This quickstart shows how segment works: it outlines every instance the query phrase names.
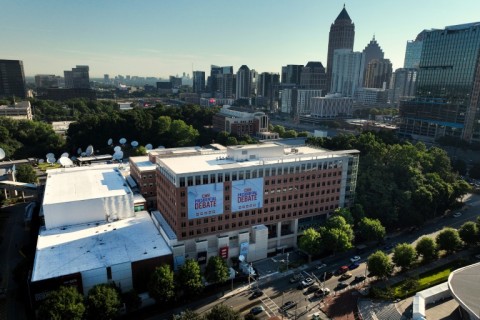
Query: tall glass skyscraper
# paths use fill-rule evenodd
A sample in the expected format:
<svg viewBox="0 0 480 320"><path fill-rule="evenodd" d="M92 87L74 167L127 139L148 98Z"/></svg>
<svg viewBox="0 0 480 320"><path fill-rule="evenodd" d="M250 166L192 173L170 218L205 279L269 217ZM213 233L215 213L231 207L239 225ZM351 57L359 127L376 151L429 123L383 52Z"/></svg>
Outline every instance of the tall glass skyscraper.
<svg viewBox="0 0 480 320"><path fill-rule="evenodd" d="M13 98L13 97L25 99L26 97L26 91L24 71L23 66L23 62L19 60L0 60L0 98Z"/></svg>
<svg viewBox="0 0 480 320"><path fill-rule="evenodd" d="M405 135L424 140L434 140L444 136L454 136L469 141L480 142L480 113L479 109L480 83L480 22L451 26L441 30L430 30L425 33L418 74L415 99L400 102L400 113L402 120L399 133Z"/></svg>

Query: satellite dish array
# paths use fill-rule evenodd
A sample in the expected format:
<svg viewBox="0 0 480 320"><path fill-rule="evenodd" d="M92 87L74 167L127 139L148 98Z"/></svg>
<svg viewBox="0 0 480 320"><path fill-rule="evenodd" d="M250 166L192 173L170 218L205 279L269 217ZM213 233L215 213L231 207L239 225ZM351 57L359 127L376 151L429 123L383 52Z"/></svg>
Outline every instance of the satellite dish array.
<svg viewBox="0 0 480 320"><path fill-rule="evenodd" d="M46 156L46 162L50 164L52 164L56 162L56 159L53 153L47 153Z"/></svg>
<svg viewBox="0 0 480 320"><path fill-rule="evenodd" d="M0 149L0 160L4 159L6 155L4 150L1 148Z"/></svg>

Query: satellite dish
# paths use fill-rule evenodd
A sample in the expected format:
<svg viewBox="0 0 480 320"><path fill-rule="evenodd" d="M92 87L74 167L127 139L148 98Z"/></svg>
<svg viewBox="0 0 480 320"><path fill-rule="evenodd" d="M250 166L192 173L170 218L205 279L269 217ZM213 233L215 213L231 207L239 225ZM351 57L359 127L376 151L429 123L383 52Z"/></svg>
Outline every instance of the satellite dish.
<svg viewBox="0 0 480 320"><path fill-rule="evenodd" d="M243 255L239 255L238 260L242 262L245 260L245 256Z"/></svg>
<svg viewBox="0 0 480 320"><path fill-rule="evenodd" d="M45 162L45 160L43 159L39 159L39 161L38 161L40 164Z"/></svg>
<svg viewBox="0 0 480 320"><path fill-rule="evenodd" d="M73 166L73 164L72 160L67 157L62 157L57 161L64 167L69 167Z"/></svg>
<svg viewBox="0 0 480 320"><path fill-rule="evenodd" d="M89 145L86 150L86 152L85 150L87 156L90 156L94 154L94 150L92 145Z"/></svg>
<svg viewBox="0 0 480 320"><path fill-rule="evenodd" d="M52 153L47 153L46 156L47 160L49 158L54 158L54 154Z"/></svg>
<svg viewBox="0 0 480 320"><path fill-rule="evenodd" d="M112 145L113 141L111 137L110 140L109 138L107 143L109 146Z"/></svg>
<svg viewBox="0 0 480 320"><path fill-rule="evenodd" d="M148 150L152 150L153 148L152 144L149 143L144 147Z"/></svg>
<svg viewBox="0 0 480 320"><path fill-rule="evenodd" d="M0 150L0 159L1 161L4 157L5 159L5 152L1 147Z"/></svg>
<svg viewBox="0 0 480 320"><path fill-rule="evenodd" d="M135 148L136 147L137 147L139 143L136 141L132 141L131 144L131 146Z"/></svg>
<svg viewBox="0 0 480 320"><path fill-rule="evenodd" d="M80 148L77 149L77 154L80 155L82 154L82 149Z"/></svg>
<svg viewBox="0 0 480 320"><path fill-rule="evenodd" d="M124 145L127 141L125 138L122 138L119 140L120 144Z"/></svg>
<svg viewBox="0 0 480 320"><path fill-rule="evenodd" d="M56 159L54 158L47 158L47 163L52 164L56 162Z"/></svg>
<svg viewBox="0 0 480 320"><path fill-rule="evenodd" d="M82 152L80 155L83 157L85 157L87 155L86 152Z"/></svg>
<svg viewBox="0 0 480 320"><path fill-rule="evenodd" d="M65 157L68 158L69 157L69 153L67 152L63 152L65 153L62 153L61 157Z"/></svg>
<svg viewBox="0 0 480 320"><path fill-rule="evenodd" d="M121 147L119 146L115 146L114 149L115 152L121 151Z"/></svg>
<svg viewBox="0 0 480 320"><path fill-rule="evenodd" d="M119 160L123 159L123 151L119 150L120 151L116 151L113 155L114 156L112 156L114 160Z"/></svg>

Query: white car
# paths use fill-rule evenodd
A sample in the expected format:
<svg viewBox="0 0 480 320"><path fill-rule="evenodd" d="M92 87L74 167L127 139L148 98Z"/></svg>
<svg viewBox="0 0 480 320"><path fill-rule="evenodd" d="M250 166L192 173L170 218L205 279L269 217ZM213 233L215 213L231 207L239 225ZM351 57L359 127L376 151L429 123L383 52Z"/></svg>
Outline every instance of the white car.
<svg viewBox="0 0 480 320"><path fill-rule="evenodd" d="M301 282L301 284L303 287L304 288L308 287L314 284L314 280L311 278L307 278Z"/></svg>
<svg viewBox="0 0 480 320"><path fill-rule="evenodd" d="M350 260L352 263L360 260L362 258L359 256L355 256L351 258L350 259Z"/></svg>
<svg viewBox="0 0 480 320"><path fill-rule="evenodd" d="M453 214L453 217L457 218L461 216L463 214L461 212L457 212Z"/></svg>
<svg viewBox="0 0 480 320"><path fill-rule="evenodd" d="M327 265L323 263L317 266L317 270L319 270L325 268Z"/></svg>

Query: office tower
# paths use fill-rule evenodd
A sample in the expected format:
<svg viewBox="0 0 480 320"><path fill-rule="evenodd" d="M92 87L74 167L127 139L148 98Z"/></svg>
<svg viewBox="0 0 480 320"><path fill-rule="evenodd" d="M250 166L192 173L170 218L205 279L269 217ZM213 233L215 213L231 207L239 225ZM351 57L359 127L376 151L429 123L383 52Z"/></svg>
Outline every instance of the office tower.
<svg viewBox="0 0 480 320"><path fill-rule="evenodd" d="M363 79L364 62L365 58L363 52L354 52L349 49L339 49L334 51L334 56L331 70L332 72L331 93L339 93L344 96L353 98L356 88L362 87Z"/></svg>
<svg viewBox="0 0 480 320"><path fill-rule="evenodd" d="M212 65L210 75L207 81L207 90L213 97L220 98L233 98L234 86L233 67L231 66L220 67L218 66Z"/></svg>
<svg viewBox="0 0 480 320"><path fill-rule="evenodd" d="M388 89L389 84L391 79L392 71L392 65L389 59L383 59L379 60L377 59L373 59L367 64L364 82L364 87L369 88L379 88Z"/></svg>
<svg viewBox="0 0 480 320"><path fill-rule="evenodd" d="M270 109L270 111L274 111L275 107L274 103L277 99L278 93L278 87L280 79L279 74L273 73L264 72L259 74L258 78L257 87L257 97L261 97L266 99L266 103Z"/></svg>
<svg viewBox="0 0 480 320"><path fill-rule="evenodd" d="M281 83L284 84L291 84L300 85L300 82L302 70L304 66L302 65L288 65L282 67Z"/></svg>
<svg viewBox="0 0 480 320"><path fill-rule="evenodd" d="M363 52L365 56L364 81L367 79L366 75L368 66L371 61L374 60L380 60L384 59L384 53L378 43L375 39L375 37L373 37L373 38L365 48ZM363 84L366 88L367 87L365 83Z"/></svg>
<svg viewBox="0 0 480 320"><path fill-rule="evenodd" d="M89 67L87 66L82 66L78 65L70 71L64 71L65 85L66 88L85 88L89 89L90 87L89 76Z"/></svg>
<svg viewBox="0 0 480 320"><path fill-rule="evenodd" d="M205 72L203 71L193 71L193 92L199 94L204 92L205 88Z"/></svg>
<svg viewBox="0 0 480 320"><path fill-rule="evenodd" d="M109 74L104 74L104 84L110 84L110 81Z"/></svg>
<svg viewBox="0 0 480 320"><path fill-rule="evenodd" d="M324 67L321 62L314 61L310 61L302 70L300 81L300 86L302 89L315 90L322 90L323 95L325 95L327 88L327 76Z"/></svg>
<svg viewBox="0 0 480 320"><path fill-rule="evenodd" d="M173 76L169 76L169 80L172 84L172 88L177 89L181 87L182 85L182 78L180 77Z"/></svg>
<svg viewBox="0 0 480 320"><path fill-rule="evenodd" d="M411 41L407 41L405 56L404 64L404 68L418 68L420 61L422 50L423 44L423 40L424 36L427 31L425 30L418 34L415 40Z"/></svg>
<svg viewBox="0 0 480 320"><path fill-rule="evenodd" d="M61 85L59 85L60 81L60 76L42 74L38 74L34 76L35 81L36 89L41 88L57 88Z"/></svg>
<svg viewBox="0 0 480 320"><path fill-rule="evenodd" d="M10 98L14 97L23 99L26 98L26 91L24 71L23 66L23 62L19 60L0 60L0 98Z"/></svg>
<svg viewBox="0 0 480 320"><path fill-rule="evenodd" d="M480 22L450 26L440 30L427 30L423 39L423 45L419 67L415 99L400 102L400 109L401 123L398 134L411 138L429 141L433 141L444 136L457 137L469 142L480 142L480 106L479 102L480 94Z"/></svg>
<svg viewBox="0 0 480 320"><path fill-rule="evenodd" d="M416 84L418 69L414 68L398 68L392 75L390 86L389 97L390 105L398 106L401 99L413 98L415 94Z"/></svg>
<svg viewBox="0 0 480 320"><path fill-rule="evenodd" d="M322 97L322 90L317 90L301 89L293 88L291 89L283 89L281 92L281 100L280 109L282 113L287 113L294 117L302 115L310 114L311 106L311 98L316 97Z"/></svg>
<svg viewBox="0 0 480 320"><path fill-rule="evenodd" d="M242 65L237 72L236 77L236 99L245 98L249 98L251 97L252 89L252 80L250 72L250 70L247 65Z"/></svg>
<svg viewBox="0 0 480 320"><path fill-rule="evenodd" d="M330 92L332 87L331 80L332 82L333 60L335 50L340 49L349 49L353 51L355 31L355 26L349 16L344 6L342 10L334 22L331 26L329 36L328 52L327 59L327 87Z"/></svg>
<svg viewBox="0 0 480 320"><path fill-rule="evenodd" d="M250 69L251 87L251 96L256 96L257 92L257 85L258 77L258 73L256 70L252 69L251 71Z"/></svg>

